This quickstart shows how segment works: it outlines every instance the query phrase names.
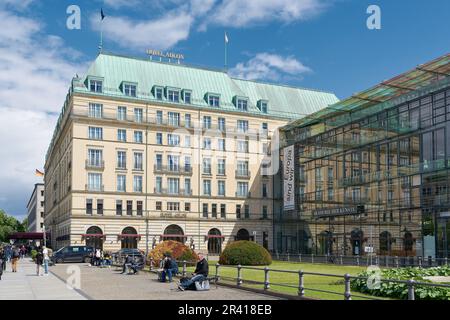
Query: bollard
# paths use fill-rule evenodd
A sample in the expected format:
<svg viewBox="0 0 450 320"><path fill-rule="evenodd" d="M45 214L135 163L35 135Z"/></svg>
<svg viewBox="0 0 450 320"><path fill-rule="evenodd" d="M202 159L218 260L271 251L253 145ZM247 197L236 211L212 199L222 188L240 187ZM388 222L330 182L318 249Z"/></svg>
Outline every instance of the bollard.
<svg viewBox="0 0 450 320"><path fill-rule="evenodd" d="M153 258L150 258L150 271L154 270L153 269Z"/></svg>
<svg viewBox="0 0 450 320"><path fill-rule="evenodd" d="M186 277L186 260L183 260L183 261L182 276L185 277Z"/></svg>
<svg viewBox="0 0 450 320"><path fill-rule="evenodd" d="M379 263L379 256L376 256L376 264L378 267Z"/></svg>
<svg viewBox="0 0 450 320"><path fill-rule="evenodd" d="M389 256L385 256L385 259L386 267L389 267Z"/></svg>
<svg viewBox="0 0 450 320"><path fill-rule="evenodd" d="M409 280L407 281L408 285L408 300L415 300L415 292L414 285L415 281L413 280Z"/></svg>
<svg viewBox="0 0 450 320"><path fill-rule="evenodd" d="M303 261L301 259L301 253L299 253L299 262Z"/></svg>
<svg viewBox="0 0 450 320"><path fill-rule="evenodd" d="M420 269L422 266L422 258L420 255L418 258L418 265Z"/></svg>
<svg viewBox="0 0 450 320"><path fill-rule="evenodd" d="M264 290L268 290L270 288L269 279L269 269L270 268L266 267L264 269L265 274L264 283Z"/></svg>
<svg viewBox="0 0 450 320"><path fill-rule="evenodd" d="M242 283L241 270L242 266L240 265L238 265L237 268L238 273L237 278L237 284L239 287Z"/></svg>
<svg viewBox="0 0 450 320"><path fill-rule="evenodd" d="M399 268L399 260L398 256L395 256L395 260L396 268Z"/></svg>
<svg viewBox="0 0 450 320"><path fill-rule="evenodd" d="M356 256L357 267L358 266L360 265L360 261L359 256Z"/></svg>
<svg viewBox="0 0 450 320"><path fill-rule="evenodd" d="M219 276L219 270L220 264L218 263L216 263L216 269L215 274L216 280Z"/></svg>
<svg viewBox="0 0 450 320"><path fill-rule="evenodd" d="M279 254L277 250L276 252L277 260L279 260Z"/></svg>
<svg viewBox="0 0 450 320"><path fill-rule="evenodd" d="M445 265L449 266L448 265L448 258L446 257L445 256L444 261Z"/></svg>
<svg viewBox="0 0 450 320"><path fill-rule="evenodd" d="M287 251L287 261L290 261L289 251L288 253Z"/></svg>
<svg viewBox="0 0 450 320"><path fill-rule="evenodd" d="M314 254L311 254L311 263L314 263Z"/></svg>
<svg viewBox="0 0 450 320"><path fill-rule="evenodd" d="M350 276L348 273L344 275L345 286L345 290L344 294L345 300L351 300L350 282Z"/></svg>
<svg viewBox="0 0 450 320"><path fill-rule="evenodd" d="M299 271L299 282L298 295L302 297L305 295L304 284L304 273L301 269L301 271Z"/></svg>

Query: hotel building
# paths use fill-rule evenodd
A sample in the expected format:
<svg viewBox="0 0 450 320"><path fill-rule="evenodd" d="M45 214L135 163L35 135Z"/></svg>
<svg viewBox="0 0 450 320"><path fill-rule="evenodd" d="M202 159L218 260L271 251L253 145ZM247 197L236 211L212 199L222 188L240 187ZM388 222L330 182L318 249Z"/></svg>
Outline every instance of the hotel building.
<svg viewBox="0 0 450 320"><path fill-rule="evenodd" d="M28 202L27 207L27 220L28 224L27 231L30 232L42 232L44 224L44 209L45 205L44 196L44 183L36 183L34 187L32 194Z"/></svg>
<svg viewBox="0 0 450 320"><path fill-rule="evenodd" d="M378 255L435 257L440 258L450 257L450 55L448 54L339 102L311 115L295 121L282 128L280 153L283 170L276 178L274 188L285 188L284 198L275 199L274 232L274 249L279 252L339 255L362 255L372 251Z"/></svg>
<svg viewBox="0 0 450 320"><path fill-rule="evenodd" d="M85 76L73 79L46 156L45 169L45 226L51 237L51 244L54 249L67 245L89 245L113 251L125 247L149 250L160 241L167 239L178 240L196 249L207 250L211 254L218 254L228 242L240 239L254 240L272 251L273 233L274 196L281 191L273 186L273 177L269 174L261 174L261 166L270 167L273 161L278 162L278 148L273 148L277 128L338 101L334 94L319 91L231 78L227 72L103 53L98 55Z"/></svg>

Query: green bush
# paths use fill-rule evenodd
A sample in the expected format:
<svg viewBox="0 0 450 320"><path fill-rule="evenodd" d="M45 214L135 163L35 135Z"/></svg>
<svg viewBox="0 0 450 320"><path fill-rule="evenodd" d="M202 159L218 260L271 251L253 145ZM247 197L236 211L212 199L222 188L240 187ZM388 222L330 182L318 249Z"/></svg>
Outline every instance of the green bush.
<svg viewBox="0 0 450 320"><path fill-rule="evenodd" d="M265 248L258 244L252 241L236 241L228 244L221 254L219 261L220 264L229 265L270 265L272 262L272 258L269 252Z"/></svg>
<svg viewBox="0 0 450 320"><path fill-rule="evenodd" d="M198 260L198 255L191 249L185 245L176 241L169 240L159 243L149 254L149 260L153 258L153 265L158 267L161 260L166 253L170 253L172 257L178 261L182 261L185 260L189 262L194 262Z"/></svg>
<svg viewBox="0 0 450 320"><path fill-rule="evenodd" d="M351 289L355 291L376 296L403 299L407 299L408 295L408 284L388 282L381 282L378 288L369 289L367 286L367 281L368 277L372 276L377 272L373 270L357 274L365 279L351 279ZM425 268L412 267L404 268L385 269L381 270L380 279L404 280L414 280L422 282L431 283L431 281L423 278L429 276L450 276L450 266L441 266L443 267ZM450 300L450 288L435 287L415 285L415 299L420 300Z"/></svg>

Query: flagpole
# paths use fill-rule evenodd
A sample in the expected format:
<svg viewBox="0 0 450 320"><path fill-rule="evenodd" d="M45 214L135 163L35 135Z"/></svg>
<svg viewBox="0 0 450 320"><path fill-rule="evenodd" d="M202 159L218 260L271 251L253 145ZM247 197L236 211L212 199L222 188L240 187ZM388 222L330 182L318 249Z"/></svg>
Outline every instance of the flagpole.
<svg viewBox="0 0 450 320"><path fill-rule="evenodd" d="M100 39L100 43L99 50L100 48L100 53L102 53L103 45L103 18L101 21L101 28Z"/></svg>
<svg viewBox="0 0 450 320"><path fill-rule="evenodd" d="M225 43L224 49L225 47L224 63L225 70L227 73L227 45L228 41L227 36L225 31L224 36L224 45Z"/></svg>

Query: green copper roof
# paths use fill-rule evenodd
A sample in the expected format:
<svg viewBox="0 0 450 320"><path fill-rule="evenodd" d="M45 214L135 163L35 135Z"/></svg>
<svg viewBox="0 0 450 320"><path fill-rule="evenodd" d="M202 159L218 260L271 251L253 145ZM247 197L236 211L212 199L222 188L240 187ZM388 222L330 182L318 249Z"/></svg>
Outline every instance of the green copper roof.
<svg viewBox="0 0 450 320"><path fill-rule="evenodd" d="M180 64L158 62L145 59L134 58L102 53L96 59L90 67L85 76L74 87L74 91L88 91L86 78L93 77L103 78L103 94L111 96L124 96L120 89L123 82L137 83L137 99L156 100L152 92L153 86L169 87L192 90L192 105L199 107L209 108L205 98L207 93L215 93L220 94L220 109L229 110L236 110L233 99L237 96L248 98L248 113L261 113L257 106L258 100L268 100L268 115L276 117L291 119L297 119L326 107L338 101L337 97L332 93L320 91L232 78L225 71L188 66Z"/></svg>

